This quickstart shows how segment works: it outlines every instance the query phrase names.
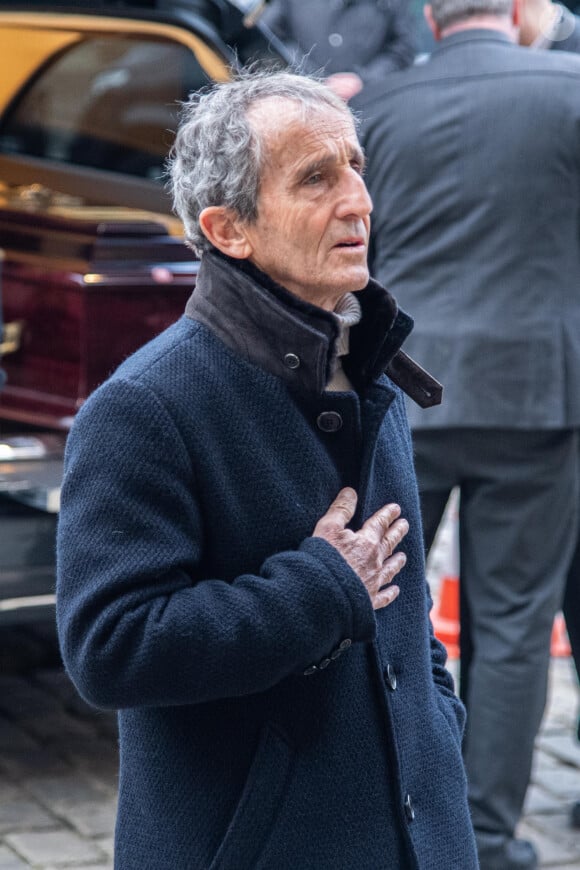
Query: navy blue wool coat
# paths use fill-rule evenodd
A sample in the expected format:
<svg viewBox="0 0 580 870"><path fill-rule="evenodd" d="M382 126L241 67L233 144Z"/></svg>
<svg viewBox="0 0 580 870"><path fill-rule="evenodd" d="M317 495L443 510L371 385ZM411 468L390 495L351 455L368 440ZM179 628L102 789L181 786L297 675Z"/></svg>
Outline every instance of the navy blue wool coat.
<svg viewBox="0 0 580 870"><path fill-rule="evenodd" d="M445 652L430 630L417 490L402 395L381 371L398 348L411 322L374 281L360 293L363 321L351 330L351 353L344 366L357 392L325 393L338 331L336 316L298 300L267 280L212 253L204 255L197 286L183 318L125 362L90 398L77 416L68 442L58 541L58 621L64 662L81 695L96 706L120 709L120 789L116 836L116 867L122 870L468 870L477 867L460 752L463 712L445 665ZM398 578L400 597L376 613L360 580L334 547L311 532L342 486L355 485L360 501L353 528L387 502L398 501L411 528L402 545L409 560Z"/></svg>

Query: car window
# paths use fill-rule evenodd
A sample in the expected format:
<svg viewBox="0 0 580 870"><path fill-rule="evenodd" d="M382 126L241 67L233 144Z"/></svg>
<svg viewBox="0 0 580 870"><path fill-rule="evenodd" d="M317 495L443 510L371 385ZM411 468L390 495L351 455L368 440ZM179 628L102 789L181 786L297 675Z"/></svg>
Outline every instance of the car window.
<svg viewBox="0 0 580 870"><path fill-rule="evenodd" d="M91 167L161 181L164 161L173 138L180 101L209 82L210 78L192 51L185 46L164 38L135 37L123 35L90 36L66 47L50 60L21 93L7 112L0 126L0 151L7 155L23 155L87 167Z"/></svg>

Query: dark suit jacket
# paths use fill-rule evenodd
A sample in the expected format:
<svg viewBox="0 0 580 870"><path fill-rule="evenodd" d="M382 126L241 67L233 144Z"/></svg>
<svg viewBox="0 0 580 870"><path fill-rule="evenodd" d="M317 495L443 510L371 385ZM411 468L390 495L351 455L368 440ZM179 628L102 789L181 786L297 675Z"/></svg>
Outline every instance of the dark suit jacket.
<svg viewBox="0 0 580 870"><path fill-rule="evenodd" d="M553 429L580 425L580 58L561 52L535 52L516 46L496 30L468 30L442 40L427 62L393 76L380 88L365 88L356 106L366 117L363 134L369 162L367 180L375 203L373 272L415 319L415 328L405 348L444 384L444 404L425 412L408 409L414 428L461 426Z"/></svg>

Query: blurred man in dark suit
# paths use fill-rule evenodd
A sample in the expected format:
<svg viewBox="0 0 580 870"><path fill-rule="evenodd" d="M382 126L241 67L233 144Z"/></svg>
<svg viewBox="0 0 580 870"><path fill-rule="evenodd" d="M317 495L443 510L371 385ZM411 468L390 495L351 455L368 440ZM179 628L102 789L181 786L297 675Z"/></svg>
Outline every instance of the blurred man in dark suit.
<svg viewBox="0 0 580 870"><path fill-rule="evenodd" d="M262 18L280 38L293 50L296 61L310 69L323 72L328 78L327 83L345 100L351 99L369 80L381 81L387 73L409 66L415 58L415 22L408 6L408 0L310 0L272 0Z"/></svg>
<svg viewBox="0 0 580 870"><path fill-rule="evenodd" d="M551 0L522 0L522 17L520 29L520 43L535 49L552 49L576 53L580 53L580 17L574 14L566 7ZM563 608L577 674L580 680L580 534L566 583ZM580 800L572 806L571 821L575 827L580 828ZM577 734L580 741L580 719Z"/></svg>
<svg viewBox="0 0 580 870"><path fill-rule="evenodd" d="M577 430L580 425L580 158L580 58L558 52L531 52L517 45L521 0L435 0L425 11L438 44L428 60L362 92L353 105L362 112L368 164L367 181L373 199L374 275L395 293L417 322L409 348L445 385L445 402L426 419L410 413L424 518L426 545L430 546L451 488L459 486L462 611L462 693L469 713L465 747L471 806L482 870L530 870L538 865L533 844L515 837L530 774L534 742L544 708L553 618L562 600L563 580L572 554L577 507Z"/></svg>

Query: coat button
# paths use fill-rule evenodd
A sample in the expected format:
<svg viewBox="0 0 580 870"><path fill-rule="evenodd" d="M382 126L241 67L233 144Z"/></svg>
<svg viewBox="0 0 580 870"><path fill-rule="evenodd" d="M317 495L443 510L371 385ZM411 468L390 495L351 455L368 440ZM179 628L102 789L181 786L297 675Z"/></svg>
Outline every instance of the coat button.
<svg viewBox="0 0 580 870"><path fill-rule="evenodd" d="M384 673L386 683L390 690L395 691L397 687L397 678L395 670L391 664L388 665Z"/></svg>
<svg viewBox="0 0 580 870"><path fill-rule="evenodd" d="M330 433L339 431L342 427L343 423L341 415L337 412L333 411L328 411L320 414L317 419L317 425L320 430L324 432Z"/></svg>
<svg viewBox="0 0 580 870"><path fill-rule="evenodd" d="M415 819L415 812L412 803L411 798L409 794L407 794L404 801L404 807L406 816L408 821L411 822Z"/></svg>
<svg viewBox="0 0 580 870"><path fill-rule="evenodd" d="M340 657L341 654L350 647L352 643L351 639L347 638L342 641L336 649L331 653L330 657L333 661Z"/></svg>
<svg viewBox="0 0 580 870"><path fill-rule="evenodd" d="M299 368L300 364L300 358L296 354L292 353L287 353L284 357L284 362L287 367L292 370Z"/></svg>

